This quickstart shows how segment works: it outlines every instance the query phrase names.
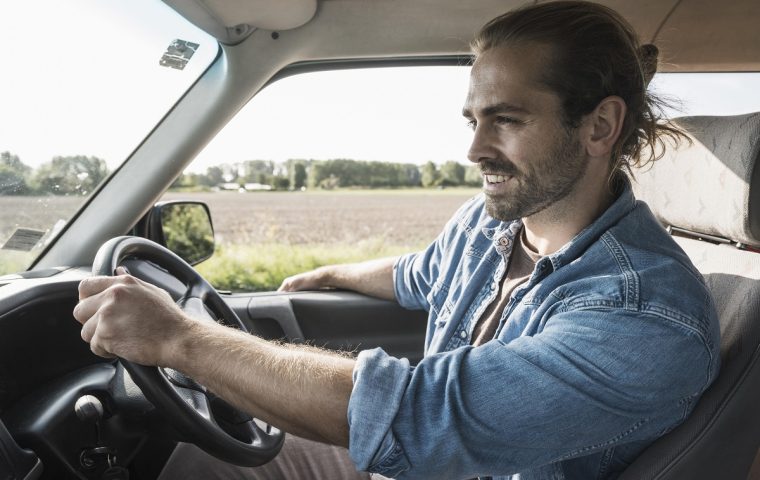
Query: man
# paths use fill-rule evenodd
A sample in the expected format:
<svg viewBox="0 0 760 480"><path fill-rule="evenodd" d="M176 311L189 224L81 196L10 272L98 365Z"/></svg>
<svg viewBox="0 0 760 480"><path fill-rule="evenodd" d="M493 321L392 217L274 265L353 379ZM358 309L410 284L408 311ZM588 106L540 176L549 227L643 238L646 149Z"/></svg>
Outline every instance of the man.
<svg viewBox="0 0 760 480"><path fill-rule="evenodd" d="M464 112L475 133L468 158L483 170L484 193L463 206L427 250L398 258L323 268L287 279L280 290L348 288L430 312L424 360L414 367L377 349L361 352L356 360L317 350L275 345L221 326L197 322L187 317L159 290L127 275L83 280L75 316L83 324L82 335L97 354L119 356L141 364L169 366L188 374L233 404L297 436L347 447L357 469L396 478L471 478L477 476L530 479L615 478L649 443L684 420L718 371L718 328L714 307L699 274L642 203L634 201L625 171L654 159L658 134L677 136L675 129L658 122L645 88L657 65L654 46L639 47L630 26L612 10L582 1L533 4L487 23L473 43L476 56Z"/></svg>

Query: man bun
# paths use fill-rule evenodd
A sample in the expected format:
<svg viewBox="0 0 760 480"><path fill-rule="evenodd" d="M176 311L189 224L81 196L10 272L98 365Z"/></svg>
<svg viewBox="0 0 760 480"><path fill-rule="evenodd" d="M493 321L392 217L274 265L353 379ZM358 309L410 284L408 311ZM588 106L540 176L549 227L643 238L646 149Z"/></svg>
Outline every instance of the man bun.
<svg viewBox="0 0 760 480"><path fill-rule="evenodd" d="M659 50L654 44L644 44L639 47L639 56L645 85L648 85L657 71Z"/></svg>

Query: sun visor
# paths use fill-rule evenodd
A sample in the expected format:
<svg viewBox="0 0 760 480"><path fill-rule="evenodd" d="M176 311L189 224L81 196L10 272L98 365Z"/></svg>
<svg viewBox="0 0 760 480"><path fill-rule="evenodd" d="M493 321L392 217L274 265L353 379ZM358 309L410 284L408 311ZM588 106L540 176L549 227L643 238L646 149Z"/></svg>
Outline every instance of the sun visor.
<svg viewBox="0 0 760 480"><path fill-rule="evenodd" d="M194 24L225 44L235 44L241 42L255 29L276 30L286 30L298 27L308 22L315 14L317 7L317 0L164 0L164 2Z"/></svg>

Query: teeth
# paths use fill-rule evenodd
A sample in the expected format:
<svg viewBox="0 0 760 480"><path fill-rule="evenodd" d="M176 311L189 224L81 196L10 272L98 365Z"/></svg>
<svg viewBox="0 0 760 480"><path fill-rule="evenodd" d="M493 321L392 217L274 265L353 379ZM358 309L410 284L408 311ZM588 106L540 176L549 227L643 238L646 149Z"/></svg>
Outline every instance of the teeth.
<svg viewBox="0 0 760 480"><path fill-rule="evenodd" d="M488 183L502 183L506 181L507 180L507 176L501 175L493 175L487 174L486 173L485 178Z"/></svg>

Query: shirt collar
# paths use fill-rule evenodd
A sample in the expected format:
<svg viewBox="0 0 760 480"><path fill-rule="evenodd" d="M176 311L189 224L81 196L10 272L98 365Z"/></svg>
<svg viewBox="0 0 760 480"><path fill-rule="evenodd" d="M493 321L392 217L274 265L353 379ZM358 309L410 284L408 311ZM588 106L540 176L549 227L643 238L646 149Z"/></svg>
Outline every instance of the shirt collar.
<svg viewBox="0 0 760 480"><path fill-rule="evenodd" d="M622 176L620 183L620 194L608 209L593 222L582 230L571 240L557 251L548 256L555 270L579 257L589 246L600 238L603 234L635 208L636 202L628 176Z"/></svg>
<svg viewBox="0 0 760 480"><path fill-rule="evenodd" d="M620 194L605 212L580 232L569 242L552 254L547 256L554 270L574 260L605 232L633 209L636 202L631 186L630 181L626 176L622 176L620 183ZM499 222L495 227L482 227L481 232L496 245L497 251L501 247L510 247L516 234L522 227L522 221L518 219L513 221Z"/></svg>

